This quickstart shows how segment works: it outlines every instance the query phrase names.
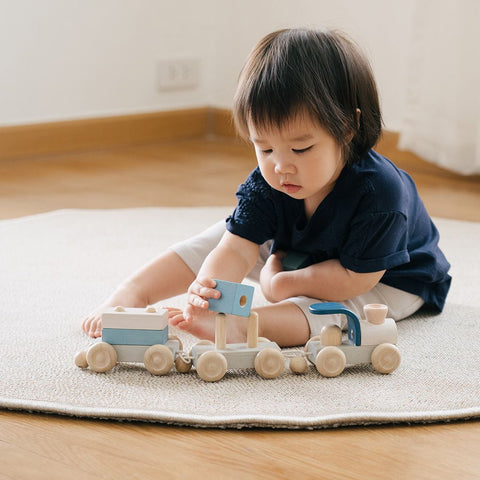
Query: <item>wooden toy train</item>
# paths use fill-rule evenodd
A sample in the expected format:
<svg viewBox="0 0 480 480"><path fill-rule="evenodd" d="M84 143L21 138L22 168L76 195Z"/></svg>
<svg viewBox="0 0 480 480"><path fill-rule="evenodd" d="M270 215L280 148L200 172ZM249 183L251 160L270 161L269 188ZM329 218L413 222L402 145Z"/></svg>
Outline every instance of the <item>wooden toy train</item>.
<svg viewBox="0 0 480 480"><path fill-rule="evenodd" d="M311 313L318 315L344 314L347 318L348 328L345 338L338 325L330 325L323 328L320 335L310 338L303 351L282 350L276 343L258 336L258 316L251 309L254 288L246 285L217 280L217 288L221 293L220 299L209 299L209 309L217 312L214 342L202 340L195 344L188 353L183 350L182 343L178 337L168 334L168 313L166 309L114 307L102 315L102 339L86 350L78 353L75 358L75 363L78 367L91 369L96 372L108 372L119 362L143 363L152 375L164 375L170 372L175 364L176 371L184 373L194 367L202 380L212 382L220 380L228 370L241 369L254 369L263 378L276 378L284 372L287 359L291 371L295 373L305 373L309 363L314 365L320 374L326 377L339 376L347 366L371 363L374 369L381 373L391 373L400 365L401 357L397 346L397 329L394 319L386 318L387 306L373 303L364 307L365 320L361 319L345 306L334 302L317 303L310 306ZM248 318L247 343L227 344L225 314L231 314Z"/></svg>

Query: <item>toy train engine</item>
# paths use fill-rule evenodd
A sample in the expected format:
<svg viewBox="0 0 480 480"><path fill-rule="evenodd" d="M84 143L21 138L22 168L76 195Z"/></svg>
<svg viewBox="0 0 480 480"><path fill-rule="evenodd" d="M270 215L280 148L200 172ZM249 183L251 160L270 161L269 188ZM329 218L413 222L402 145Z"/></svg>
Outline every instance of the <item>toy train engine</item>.
<svg viewBox="0 0 480 480"><path fill-rule="evenodd" d="M401 359L400 352L396 346L397 338L397 327L395 321L391 318L386 318L388 307L377 303L363 306L366 319L359 319L356 314L343 305L333 302L312 304L309 308L311 313L318 315L344 314L347 318L348 329L346 342L342 340L342 330L336 325L331 325L323 328L320 335L311 338L307 343L305 349L309 361L316 366L319 373L327 377L339 376L347 365L355 365L365 363L371 363L374 369L381 373L391 373L399 366Z"/></svg>

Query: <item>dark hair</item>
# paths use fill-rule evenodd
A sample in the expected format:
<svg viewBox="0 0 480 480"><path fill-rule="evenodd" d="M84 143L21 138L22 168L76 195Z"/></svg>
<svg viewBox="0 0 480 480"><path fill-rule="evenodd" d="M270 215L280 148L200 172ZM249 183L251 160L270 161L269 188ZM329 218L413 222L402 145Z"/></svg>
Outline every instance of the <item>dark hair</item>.
<svg viewBox="0 0 480 480"><path fill-rule="evenodd" d="M375 82L369 62L357 46L341 32L306 29L284 29L269 34L260 41L250 54L241 72L234 100L233 115L236 127L242 137L248 138L248 121L261 128L281 127L283 123L294 115L305 112L321 124L343 149L346 162L353 162L361 158L377 141L381 133L382 123L379 101ZM359 118L357 108L361 113Z"/></svg>

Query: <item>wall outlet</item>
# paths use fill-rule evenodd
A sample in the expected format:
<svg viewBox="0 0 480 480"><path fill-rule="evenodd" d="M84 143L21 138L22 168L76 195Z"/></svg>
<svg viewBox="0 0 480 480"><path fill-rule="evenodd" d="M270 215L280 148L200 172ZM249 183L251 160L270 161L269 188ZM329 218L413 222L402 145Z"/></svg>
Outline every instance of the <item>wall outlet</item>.
<svg viewBox="0 0 480 480"><path fill-rule="evenodd" d="M157 64L157 86L160 91L171 90L178 90L193 89L199 85L200 77L200 59L172 59L170 60L160 60Z"/></svg>

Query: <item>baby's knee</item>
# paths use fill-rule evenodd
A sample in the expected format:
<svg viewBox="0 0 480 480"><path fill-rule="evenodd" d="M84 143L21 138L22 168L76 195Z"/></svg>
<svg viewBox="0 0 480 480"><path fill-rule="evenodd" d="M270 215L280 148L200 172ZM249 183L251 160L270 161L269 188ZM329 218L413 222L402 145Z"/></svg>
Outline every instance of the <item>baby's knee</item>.
<svg viewBox="0 0 480 480"><path fill-rule="evenodd" d="M293 297L286 300L296 305L303 313L308 323L310 330L310 338L319 335L325 326L336 325L343 329L346 329L346 320L344 315L339 315L335 314L331 315L320 315L312 314L309 309L310 305L321 302L320 300L309 297L301 296L299 297Z"/></svg>

